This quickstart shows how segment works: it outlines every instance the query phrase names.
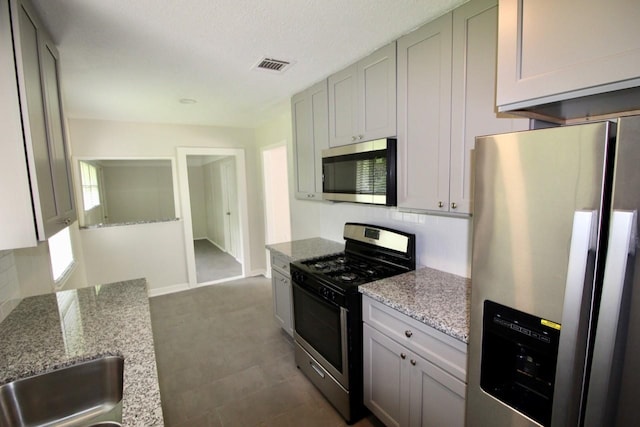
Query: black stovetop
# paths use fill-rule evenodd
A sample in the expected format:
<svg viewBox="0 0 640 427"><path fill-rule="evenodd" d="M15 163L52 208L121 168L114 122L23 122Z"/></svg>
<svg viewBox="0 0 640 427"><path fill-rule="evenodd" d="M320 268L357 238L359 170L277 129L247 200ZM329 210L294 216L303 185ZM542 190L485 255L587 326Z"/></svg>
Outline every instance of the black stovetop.
<svg viewBox="0 0 640 427"><path fill-rule="evenodd" d="M344 288L346 287L355 286L406 272L406 270L396 266L386 264L379 260L363 258L343 252L343 253L336 254L315 258L300 262L304 267L307 273L324 278L333 284Z"/></svg>

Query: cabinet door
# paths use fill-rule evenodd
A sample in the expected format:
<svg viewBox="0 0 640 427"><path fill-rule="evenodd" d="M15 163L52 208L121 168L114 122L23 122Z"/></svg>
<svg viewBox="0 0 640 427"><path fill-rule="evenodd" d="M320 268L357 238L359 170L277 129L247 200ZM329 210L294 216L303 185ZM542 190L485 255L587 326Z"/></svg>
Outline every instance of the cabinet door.
<svg viewBox="0 0 640 427"><path fill-rule="evenodd" d="M514 119L507 117L498 118L495 108L495 87L497 28L498 11L496 0L474 0L453 11L452 104L451 133L450 188L450 199L449 208L451 212L467 214L471 213L472 177L472 155L476 136L500 133L528 129L528 119Z"/></svg>
<svg viewBox="0 0 640 427"><path fill-rule="evenodd" d="M44 84L43 91L45 101L50 161L53 176L56 211L56 224L46 224L46 234L50 236L76 220L75 206L72 187L70 164L70 158L67 147L63 120L58 69L58 55L56 49L50 40L44 38L41 44L41 66L42 80Z"/></svg>
<svg viewBox="0 0 640 427"><path fill-rule="evenodd" d="M358 104L357 63L347 68L330 76L328 80L329 128L329 145L333 147L357 142L358 124Z"/></svg>
<svg viewBox="0 0 640 427"><path fill-rule="evenodd" d="M450 13L397 40L398 58L398 161L398 207L447 211L449 202L449 167L451 92L451 38L452 18Z"/></svg>
<svg viewBox="0 0 640 427"><path fill-rule="evenodd" d="M18 83L20 90L22 114L26 148L32 185L31 189L35 213L38 238L43 241L67 226L76 219L74 199L72 190L69 158L65 138L58 75L57 52L45 30L27 3L15 0L12 19L15 24L14 42L17 61Z"/></svg>
<svg viewBox="0 0 640 427"><path fill-rule="evenodd" d="M461 381L455 378L419 356L411 353L409 362L412 368L410 391L410 427L439 427L443 426L452 427L463 427L465 420L465 401L466 385Z"/></svg>
<svg viewBox="0 0 640 427"><path fill-rule="evenodd" d="M322 200L322 151L329 148L328 109L327 86L327 80L323 81L313 86L306 91L310 101L311 113L311 126L314 151L314 161L312 169L314 176L314 195L311 199Z"/></svg>
<svg viewBox="0 0 640 427"><path fill-rule="evenodd" d="M358 62L358 96L360 119L357 140L372 140L396 136L396 43L393 42L370 55L366 58Z"/></svg>
<svg viewBox="0 0 640 427"><path fill-rule="evenodd" d="M27 160L25 155L18 89L16 82L16 74L8 2L3 0L0 4L0 75L4 77L0 79L0 131L2 138L0 145L0 196L2 200L0 207L0 250L11 249L32 246L36 246L37 238L33 222L33 209L27 169Z"/></svg>
<svg viewBox="0 0 640 427"><path fill-rule="evenodd" d="M292 308L292 300L290 279L280 273L276 270L272 270L272 284L274 311L274 316L284 330L291 335L293 335Z"/></svg>
<svg viewBox="0 0 640 427"><path fill-rule="evenodd" d="M363 353L364 403L386 426L407 426L409 411L409 372L407 365L408 351L402 346L371 327L365 323L363 327Z"/></svg>
<svg viewBox="0 0 640 427"><path fill-rule="evenodd" d="M34 208L37 212L36 219L39 239L43 239L46 234L46 230L54 224L57 213L54 192L54 181L48 142L42 82L40 76L40 62L38 36L40 29L38 25L22 4L18 4L14 12L14 22L18 22L18 37L15 38L18 75L18 82L21 90L22 114L27 120L24 127L26 147L29 158L31 181L37 184L32 187Z"/></svg>
<svg viewBox="0 0 640 427"><path fill-rule="evenodd" d="M322 150L328 148L328 121L327 84L325 80L292 97L292 117L295 175L295 194L296 198L308 200L321 200L322 186Z"/></svg>
<svg viewBox="0 0 640 427"><path fill-rule="evenodd" d="M598 0L501 0L499 18L498 73L497 103L502 111L607 91L640 85L640 47L638 43L640 36L640 8L637 1L623 0L602 1Z"/></svg>
<svg viewBox="0 0 640 427"><path fill-rule="evenodd" d="M292 117L292 125L295 172L295 196L298 198L308 198L308 195L315 193L314 168L314 151L313 142L311 136L311 126L309 100L304 92L293 96L291 101Z"/></svg>

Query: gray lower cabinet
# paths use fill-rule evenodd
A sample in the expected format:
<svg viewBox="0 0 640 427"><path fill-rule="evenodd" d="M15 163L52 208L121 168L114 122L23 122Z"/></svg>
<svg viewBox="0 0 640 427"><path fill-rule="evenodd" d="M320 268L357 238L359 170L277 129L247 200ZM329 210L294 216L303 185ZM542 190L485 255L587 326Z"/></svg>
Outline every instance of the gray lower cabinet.
<svg viewBox="0 0 640 427"><path fill-rule="evenodd" d="M466 345L365 296L363 300L363 335L364 403L386 426L464 426L465 418L466 371Z"/></svg>
<svg viewBox="0 0 640 427"><path fill-rule="evenodd" d="M508 111L587 95L640 86L640 46L637 42L640 38L640 8L637 1L625 0L600 1L596 0L499 0L499 28L497 74L497 104L500 111Z"/></svg>
<svg viewBox="0 0 640 427"><path fill-rule="evenodd" d="M11 227L30 228L34 229L23 234L28 241L21 241L3 233L0 239L0 248L13 248L36 245L38 240L45 240L76 220L75 205L71 182L70 160L65 135L58 71L58 53L47 32L30 4L25 0L0 0L0 29L3 38L0 48L0 63L14 65L11 73L15 78L6 80L17 84L17 91L2 87L3 94L10 95L2 98L0 106L3 116L2 131L5 138L24 154L12 156L16 163L0 172L0 189L3 194L11 192L23 192L25 183L23 170L28 171L27 192L30 196L32 206L30 214L21 216ZM10 204L2 209L17 210L23 209L22 201L14 206ZM8 216L2 213L3 228ZM6 42L13 39L12 44Z"/></svg>
<svg viewBox="0 0 640 427"><path fill-rule="evenodd" d="M276 320L280 325L289 335L293 336L293 305L291 280L289 270L289 260L284 257L276 255L272 253L271 256L272 278L272 284L273 304L274 316Z"/></svg>

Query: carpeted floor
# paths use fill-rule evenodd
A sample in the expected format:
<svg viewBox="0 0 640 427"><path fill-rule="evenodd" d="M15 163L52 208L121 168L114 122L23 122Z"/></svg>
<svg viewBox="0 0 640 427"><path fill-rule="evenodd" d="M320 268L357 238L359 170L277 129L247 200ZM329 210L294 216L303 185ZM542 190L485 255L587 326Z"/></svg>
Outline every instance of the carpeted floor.
<svg viewBox="0 0 640 427"><path fill-rule="evenodd" d="M197 279L197 283L204 283L242 275L242 265L236 261L234 257L224 252L214 245L209 241L205 239L194 240L194 245Z"/></svg>
<svg viewBox="0 0 640 427"><path fill-rule="evenodd" d="M294 361L293 341L275 322L272 312L271 281L262 277L254 277L151 298L150 307L165 427L184 426L200 427L215 426L342 427L347 425L335 410L297 368ZM372 415L353 425L357 427L383 427Z"/></svg>

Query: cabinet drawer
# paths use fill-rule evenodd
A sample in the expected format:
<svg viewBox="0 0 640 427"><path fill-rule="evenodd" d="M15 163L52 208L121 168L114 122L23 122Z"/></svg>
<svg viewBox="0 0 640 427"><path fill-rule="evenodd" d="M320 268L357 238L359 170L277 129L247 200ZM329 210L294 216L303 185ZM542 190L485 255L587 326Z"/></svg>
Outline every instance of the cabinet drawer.
<svg viewBox="0 0 640 427"><path fill-rule="evenodd" d="M401 344L460 380L466 383L467 349L466 344L445 334L366 296L363 296L363 321L384 334Z"/></svg>
<svg viewBox="0 0 640 427"><path fill-rule="evenodd" d="M272 253L271 256L271 266L276 269L288 276L290 275L290 268L289 264L290 262L288 258L283 256L276 255Z"/></svg>

